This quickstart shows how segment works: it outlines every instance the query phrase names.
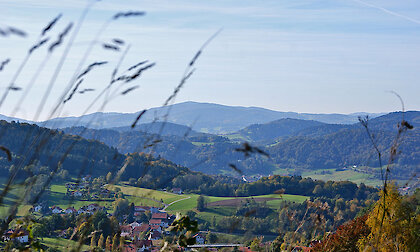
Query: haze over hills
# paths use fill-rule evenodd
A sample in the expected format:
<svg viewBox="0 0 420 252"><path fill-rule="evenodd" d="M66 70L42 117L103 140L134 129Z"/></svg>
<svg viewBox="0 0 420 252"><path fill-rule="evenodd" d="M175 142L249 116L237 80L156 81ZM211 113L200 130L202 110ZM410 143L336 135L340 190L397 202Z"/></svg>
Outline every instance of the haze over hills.
<svg viewBox="0 0 420 252"><path fill-rule="evenodd" d="M246 175L259 174L273 174L279 169L291 169L295 172L337 168L356 164L377 167L377 161L374 155L372 146L364 128L358 123L350 125L327 124L314 121L291 119L282 119L270 123L253 125L247 128L226 136L222 135L200 134L192 136L169 135L159 136L150 133L133 130L119 132L115 130L104 129L66 128L62 130L69 134L77 134L89 139L99 140L110 146L116 147L121 153L128 153L141 151L153 153L178 164L185 166L197 171L214 174L220 174L233 173L228 164L234 164L242 170ZM404 113L404 118L415 127L404 136L404 144L400 147L401 153L396 161L397 167L392 174L403 177L410 176L412 172L418 170L420 151L420 112L412 111ZM385 163L388 159L389 149L394 141L397 130L397 123L402 119L402 113L395 112L369 120L369 125L384 156ZM245 140L269 153L270 158L257 155L245 158L243 153L236 151ZM153 148L144 147L154 142ZM169 128L174 125L169 124Z"/></svg>
<svg viewBox="0 0 420 252"><path fill-rule="evenodd" d="M234 132L244 128L252 124L262 124L277 120L284 118L307 120L313 120L325 123L334 124L351 124L357 122L358 115L367 114L372 118L383 114L356 113L350 114L317 114L275 111L263 108L254 107L227 106L218 104L191 102L184 102L172 105L169 113L168 122L189 126L196 131L217 134ZM76 126L82 126L95 129L107 128L124 127L131 125L139 113L101 113L100 112L77 117L70 117L56 118L49 120L45 123L36 123L39 125L44 125L51 128L62 128ZM149 109L142 117L139 123L148 123L156 120L156 118L160 121L167 112L169 107L159 107Z"/></svg>

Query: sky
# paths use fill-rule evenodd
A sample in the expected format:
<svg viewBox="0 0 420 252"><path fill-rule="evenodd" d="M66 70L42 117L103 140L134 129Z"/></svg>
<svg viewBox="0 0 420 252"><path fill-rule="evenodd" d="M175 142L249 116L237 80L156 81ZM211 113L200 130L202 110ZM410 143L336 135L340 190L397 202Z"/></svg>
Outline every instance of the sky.
<svg viewBox="0 0 420 252"><path fill-rule="evenodd" d="M195 65L194 73L176 97L175 102L194 101L239 106L255 106L281 111L321 113L385 112L401 110L400 102L391 91L397 92L403 99L406 110L420 110L420 2L412 0L403 1L377 0L268 0L260 1L206 0L198 1L176 0L159 1L153 0L102 0L94 3L90 8L55 80L51 81L72 33L64 39L65 43L55 50L43 68L39 67L48 55L46 46L33 53L14 84L23 90L10 92L0 107L0 114L29 119L43 120L51 117L76 115L98 111L134 112L153 107L161 106L180 81L187 65L200 47L218 30L223 29L204 49ZM4 93L31 46L39 39L40 32L46 24L61 12L63 16L47 35L54 42L59 34L71 21L76 26L81 15L91 1L77 0L68 1L38 0L1 0L0 5L0 30L12 26L26 31L28 35L25 39L17 36L0 37L0 63L10 57L10 61L0 73L0 92ZM119 65L119 74L135 63L145 60L157 63L154 67L143 73L141 77L131 84L115 85L107 97L114 97L105 104L100 98L89 110L89 105L108 84L115 66ZM95 69L87 75L79 89L92 88L96 91L76 95L54 114L52 109L60 102L60 97L72 78L88 65L97 61L109 62ZM146 16L122 19L109 22L83 64L82 69L78 67L85 52L105 22L118 11L146 11ZM110 41L114 38L123 39L126 43L119 52L102 49L101 43ZM44 107L39 104L50 82L53 86ZM139 88L123 96L118 94L127 88L138 85ZM18 103L25 91L29 90L23 102ZM32 89L28 88L31 78L35 80Z"/></svg>

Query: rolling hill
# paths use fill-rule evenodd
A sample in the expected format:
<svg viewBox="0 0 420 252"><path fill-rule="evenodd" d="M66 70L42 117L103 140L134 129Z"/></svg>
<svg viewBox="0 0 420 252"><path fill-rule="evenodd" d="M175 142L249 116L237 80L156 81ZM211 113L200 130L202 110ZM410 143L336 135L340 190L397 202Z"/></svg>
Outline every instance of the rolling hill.
<svg viewBox="0 0 420 252"><path fill-rule="evenodd" d="M63 129L66 133L77 134L83 129L84 137L97 140L114 147L123 153L140 152L153 153L180 165L188 167L194 170L212 174L236 174L228 164L233 164L245 174L271 174L280 169L291 169L293 174L308 171L330 168L340 168L353 165L375 167L379 166L370 141L364 128L358 123L351 125L326 124L318 122L292 119L282 119L268 124L254 125L236 133L237 135L242 134L251 141L253 146L258 146L269 154L269 158L259 155L252 155L246 159L242 153L235 150L241 147L241 141L231 140L225 137L208 134L196 136L163 136L137 131L130 131L120 132L103 128L98 130L78 128L69 128ZM418 170L420 147L419 112L405 112L405 119L415 127L403 137L403 143L400 147L401 152L396 162L395 175L406 177ZM369 126L374 134L379 147L384 153L384 164L388 159L389 149L395 138L397 130L396 125L401 119L401 113L396 112L369 120ZM153 147L146 147L153 142Z"/></svg>

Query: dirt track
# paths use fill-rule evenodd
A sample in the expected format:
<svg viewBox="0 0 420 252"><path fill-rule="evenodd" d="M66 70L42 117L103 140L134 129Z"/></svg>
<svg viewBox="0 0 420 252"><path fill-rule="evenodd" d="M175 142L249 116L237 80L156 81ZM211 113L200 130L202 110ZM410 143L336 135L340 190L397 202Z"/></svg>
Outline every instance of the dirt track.
<svg viewBox="0 0 420 252"><path fill-rule="evenodd" d="M247 199L251 199L249 198L238 198L234 199L231 199L219 201L212 202L207 204L207 206L211 207L212 206L238 206L244 202L246 202ZM257 202L262 202L274 200L279 200L282 198L254 198L253 200Z"/></svg>

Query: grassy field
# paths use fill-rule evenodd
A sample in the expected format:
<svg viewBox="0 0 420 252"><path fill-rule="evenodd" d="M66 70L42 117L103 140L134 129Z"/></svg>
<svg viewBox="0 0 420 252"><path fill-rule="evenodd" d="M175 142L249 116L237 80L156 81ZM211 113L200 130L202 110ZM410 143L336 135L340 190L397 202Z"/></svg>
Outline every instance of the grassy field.
<svg viewBox="0 0 420 252"><path fill-rule="evenodd" d="M305 171L302 173L302 177L309 177L316 180L322 180L326 181L330 180L337 181L350 181L358 184L363 183L370 186L376 186L381 185L381 181L371 174L359 171L353 170L338 171L334 168L335 169L318 169L309 171ZM274 174L283 175L291 175L295 174L296 170L295 169L279 168L273 172ZM357 168L362 170L364 168ZM378 172L379 174L379 169Z"/></svg>
<svg viewBox="0 0 420 252"><path fill-rule="evenodd" d="M222 135L221 136L225 137L232 141L242 142L245 141L250 141L251 139L245 137L239 134L233 133L232 134L228 134Z"/></svg>
<svg viewBox="0 0 420 252"><path fill-rule="evenodd" d="M203 146L214 145L214 143L212 142L192 142L193 145L198 146Z"/></svg>
<svg viewBox="0 0 420 252"><path fill-rule="evenodd" d="M168 204L172 202L180 199L185 198L184 196L163 191L154 190L143 188L135 187L127 185L110 185L108 189L115 190L115 188L119 188L124 194L128 196L127 198L132 200L138 205L149 205L157 206L161 200L166 204Z"/></svg>
<svg viewBox="0 0 420 252"><path fill-rule="evenodd" d="M50 188L50 192L48 194L44 199L48 200L49 204L58 206L64 209L68 208L69 207L74 207L75 209L79 209L80 207L95 203L108 209L112 209L112 202L110 201L93 201L77 200L73 200L65 199L64 197L66 192L66 188L65 185L52 184Z"/></svg>
<svg viewBox="0 0 420 252"><path fill-rule="evenodd" d="M61 251L70 251L71 249L76 248L79 246L79 243L75 241L70 240L61 238L42 238L44 239L40 242L43 244L49 247L57 249ZM82 245L81 251L89 251L90 247L86 245Z"/></svg>
<svg viewBox="0 0 420 252"><path fill-rule="evenodd" d="M222 202L227 200L238 199L238 198L243 200L247 199L256 198L277 198L279 199L267 201L267 206L273 209L278 209L280 202L285 200L288 201L300 203L304 201L310 197L295 195L290 195L286 194L281 196L277 194L271 194L269 195L264 195L249 197L217 197L207 196L205 197L208 203L215 202ZM218 221L225 216L229 216L235 213L237 206L217 206L207 207L206 211L200 212L196 211L197 215L197 218L207 221L211 223L214 217ZM174 213L178 212L184 215L187 211L196 209L198 195L194 194L186 194L182 195L185 199L170 205L167 209L168 212Z"/></svg>
<svg viewBox="0 0 420 252"><path fill-rule="evenodd" d="M4 218L5 217L9 214L10 206L14 205L16 201L20 203L23 192L22 186L16 185L12 187L12 188L5 196L3 199L2 205L0 205L0 218ZM18 208L17 216L25 216L29 211L29 209L33 206L24 204L20 204ZM1 182L0 180L0 190L3 190L6 181L2 180Z"/></svg>
<svg viewBox="0 0 420 252"><path fill-rule="evenodd" d="M334 169L323 169L307 172L305 172L301 175L304 177L310 177L313 179L328 181L326 180L340 181L345 181L347 180L358 184L363 183L372 186L376 186L381 184L381 180L377 179L373 175L352 170L337 171Z"/></svg>

